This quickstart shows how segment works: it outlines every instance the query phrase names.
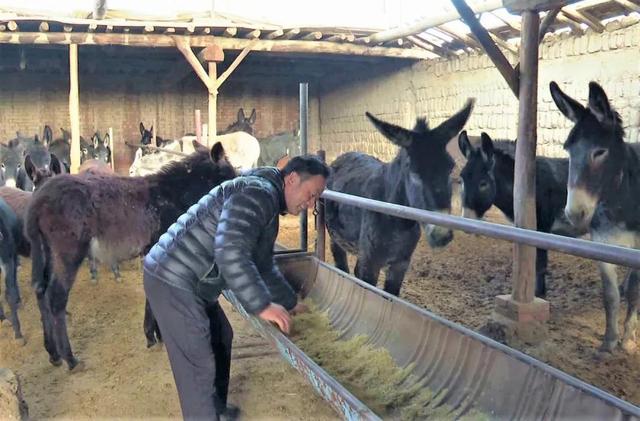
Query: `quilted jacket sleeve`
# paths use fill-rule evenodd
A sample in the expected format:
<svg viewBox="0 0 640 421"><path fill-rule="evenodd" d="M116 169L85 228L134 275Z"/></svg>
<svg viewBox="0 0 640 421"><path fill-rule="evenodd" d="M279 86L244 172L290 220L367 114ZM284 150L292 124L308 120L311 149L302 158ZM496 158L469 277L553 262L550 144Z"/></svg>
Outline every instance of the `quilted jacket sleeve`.
<svg viewBox="0 0 640 421"><path fill-rule="evenodd" d="M269 290L272 295L274 301L289 310L293 309L297 303L297 296L278 268L273 258L270 268L262 274L267 284Z"/></svg>
<svg viewBox="0 0 640 421"><path fill-rule="evenodd" d="M265 190L250 187L229 196L223 205L215 237L215 253L217 265L228 287L237 297L246 311L252 314L258 314L270 304L272 297L253 259L252 253L255 249L261 233L273 217L278 217L273 200Z"/></svg>

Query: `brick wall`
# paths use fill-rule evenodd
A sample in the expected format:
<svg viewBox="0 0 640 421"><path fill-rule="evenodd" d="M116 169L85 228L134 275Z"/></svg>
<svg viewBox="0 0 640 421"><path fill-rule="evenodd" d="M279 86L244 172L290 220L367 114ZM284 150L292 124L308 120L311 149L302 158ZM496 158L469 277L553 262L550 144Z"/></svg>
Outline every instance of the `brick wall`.
<svg viewBox="0 0 640 421"><path fill-rule="evenodd" d="M377 74L374 69L368 74L360 74L338 88L327 89L321 94L320 109L321 147L327 151L328 161L345 151L356 150L373 154L383 159L390 159L397 149L376 132L363 115L368 110L385 120L411 127L417 115L426 115L434 127L460 108L469 96L477 98L476 107L466 127L473 135L483 130L495 138L515 138L517 131L517 119L518 103L497 70L486 55L463 55L453 60L433 60L421 62L392 74ZM551 80L556 80L568 94L585 103L588 93L588 82L594 80L600 82L623 119L628 140L635 142L639 139L640 116L640 26L636 19L628 17L620 22L610 22L605 33L599 34L588 31L583 35L576 37L566 34L547 37L541 48L538 118L538 154L550 156L566 156L561 146L572 125L556 108L550 97L548 85ZM517 62L517 57L507 56L513 65Z"/></svg>
<svg viewBox="0 0 640 421"><path fill-rule="evenodd" d="M143 122L147 128L155 121L160 137L176 138L194 130L194 110L199 107L203 123L207 123L208 96L201 82L194 77L188 78L179 86L164 89L156 80L134 76L125 78L120 77L100 78L80 75L80 132L87 140L97 129L102 133L112 126L116 143L114 154L116 169L119 173L127 174L135 150L125 146L123 141L140 142L139 123ZM68 93L68 79L62 76L25 74L0 74L0 133L0 141L5 142L14 137L17 130L28 136L37 133L41 135L44 124L52 125L55 137L60 134L59 127L69 128ZM299 103L297 82L285 79L275 80L265 84L260 81L236 82L231 76L219 91L217 114L218 130L224 129L236 120L238 108L243 107L247 118L254 107L257 112L255 135L259 138L285 131L293 130L298 124ZM318 138L318 98L310 91L310 138Z"/></svg>

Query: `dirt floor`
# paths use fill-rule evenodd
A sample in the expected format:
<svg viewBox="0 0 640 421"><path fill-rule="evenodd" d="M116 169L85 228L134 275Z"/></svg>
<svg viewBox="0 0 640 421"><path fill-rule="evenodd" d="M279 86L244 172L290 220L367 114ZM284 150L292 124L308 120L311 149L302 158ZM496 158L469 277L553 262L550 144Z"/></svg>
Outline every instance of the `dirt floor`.
<svg viewBox="0 0 640 421"><path fill-rule="evenodd" d="M146 350L142 328L144 295L142 290L139 263L133 260L123 266L124 283L116 284L105 268L101 268L101 281L96 285L91 285L87 266L83 266L71 294L69 332L75 352L87 365L83 372L69 375L65 367L52 367L43 348L40 322L34 296L29 285L29 261L25 258L20 274L23 302L20 314L27 343L24 347L17 346L13 339L11 328L4 323L0 328L0 367L8 367L22 377L24 391L33 419L52 418L80 419L95 418L181 418L176 392L165 351ZM604 317L600 295L600 283L595 264L587 260L551 253L548 299L552 307L548 341L536 347L519 346L522 351L633 403L640 404L640 390L636 385L640 371L640 355L628 356L620 352L607 359L599 359L596 352L604 330ZM421 241L402 289L402 297L431 311L476 330L486 322L493 308L494 296L510 292L511 247L508 243L458 232L448 248L434 251ZM224 302L235 331L230 401L243 407L245 419L336 419L336 414L313 391L300 376L275 354L250 356L274 351ZM298 218L286 217L282 219L279 241L289 247L299 247ZM309 222L310 248L313 249L313 220ZM332 259L327 247L327 259Z"/></svg>
<svg viewBox="0 0 640 421"><path fill-rule="evenodd" d="M596 352L604 333L604 312L601 297L601 283L596 264L589 260L553 252L549 254L548 300L551 306L548 340L538 346L516 345L518 349L538 359L635 404L640 406L640 389L637 384L640 373L640 353L627 355L620 351L604 358ZM412 263L401 291L401 297L430 311L475 330L480 329L487 321L493 309L495 295L511 293L512 247L510 243L483 237L456 232L453 240L445 249L433 250L422 240L412 258ZM299 229L296 218L286 217L281 224L280 242L290 247L299 247ZM506 222L497 211L492 211L488 218L493 222ZM310 250L314 249L315 232L310 232L309 238ZM626 304L621 304L620 329L626 312ZM326 259L333 263L327 237ZM355 259L350 256L350 269L354 267ZM309 231L313 230L314 224L310 220ZM377 286L382 287L382 278Z"/></svg>
<svg viewBox="0 0 640 421"><path fill-rule="evenodd" d="M102 268L100 282L96 285L90 284L88 266L82 267L71 294L68 309L71 314L69 322L69 335L76 355L86 363L85 371L70 375L65 366L53 368L43 347L41 326L35 297L28 282L30 270L29 260L25 258L19 275L24 306L19 313L27 343L23 348L14 343L12 328L5 323L0 326L0 367L8 367L21 377L24 393L32 419L55 418L74 419L103 418L136 418L181 419L177 396L165 349L148 350L142 330L144 297L138 260L123 264L123 282L117 285L109 272ZM222 301L235 330L230 401L242 407L245 420L282 419L309 420L337 419L337 415L289 365L262 339L253 330L227 302Z"/></svg>

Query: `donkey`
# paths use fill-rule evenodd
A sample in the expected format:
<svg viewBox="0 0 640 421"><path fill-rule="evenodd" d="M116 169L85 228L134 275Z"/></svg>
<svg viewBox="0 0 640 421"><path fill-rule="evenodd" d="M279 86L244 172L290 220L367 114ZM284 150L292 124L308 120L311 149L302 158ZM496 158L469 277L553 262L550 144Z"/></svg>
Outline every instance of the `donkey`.
<svg viewBox="0 0 640 421"><path fill-rule="evenodd" d="M50 131L45 130L42 142L36 134L33 138L18 138L10 141L9 147L14 149L23 160L23 166L30 180L25 180L24 189L29 191L34 190L35 185L40 184L53 175L58 174L62 171L62 165L56 156L49 151L48 147L51 140Z"/></svg>
<svg viewBox="0 0 640 421"><path fill-rule="evenodd" d="M514 219L513 196L515 157L515 141L494 141L483 131L481 135L481 146L473 147L465 130L459 134L458 145L461 152L468 160L461 171L463 217L482 218L488 209L495 204L510 221ZM585 235L587 231L578 229L570 224L564 214L566 199L566 188L568 173L568 159L556 158L536 157L536 218L538 231L574 237ZM546 277L548 260L547 249L537 249L536 260L536 296L541 297L546 295Z"/></svg>
<svg viewBox="0 0 640 421"><path fill-rule="evenodd" d="M254 133L253 125L256 120L256 112L255 107L252 111L249 117L250 118L246 118L244 113L243 108L239 108L237 115L237 120L226 128L227 129L217 132L221 135L236 132L243 131L251 135L255 134Z"/></svg>
<svg viewBox="0 0 640 421"><path fill-rule="evenodd" d="M27 186L27 175L24 168L23 158L16 148L7 146L0 144L0 174L2 185L18 188L24 190Z"/></svg>
<svg viewBox="0 0 640 421"><path fill-rule="evenodd" d="M10 308L10 313L9 317L14 333L14 337L19 344L24 345L25 341L21 331L21 327L18 316L18 309L20 302L20 297L17 279L18 252L21 247L22 229L22 225L14 212L4 199L0 198L0 266L5 278L5 298ZM0 302L0 322L6 319L3 308Z"/></svg>
<svg viewBox="0 0 640 421"><path fill-rule="evenodd" d="M451 201L451 188L450 175L455 163L446 150L447 143L463 128L471 113L475 101L470 99L462 110L434 129L429 128L425 118L418 118L413 131L380 120L367 112L367 116L377 130L400 148L394 160L389 163L384 163L373 157L362 153L349 152L338 157L331 165L333 171L328 181L328 188L345 193L422 209L449 213ZM331 250L337 267L348 273L347 252L357 255L355 276L376 287L380 269L387 266L384 290L394 295L398 295L412 255L420 239L420 225L416 222L361 209L353 206L326 201L326 225L331 237ZM429 244L433 247L443 247L453 239L452 230L427 224L424 228Z"/></svg>
<svg viewBox="0 0 640 421"><path fill-rule="evenodd" d="M62 171L64 173L70 173L70 166L71 134L67 131L61 127L62 137L56 139L50 142L49 147L50 152L54 154L63 166ZM51 128L49 126L45 126L45 130L51 131ZM81 143L85 139L81 138Z"/></svg>
<svg viewBox="0 0 640 421"><path fill-rule="evenodd" d="M572 224L583 229L589 229L593 241L634 248L639 246L640 216L637 211L640 204L640 145L624 143L624 131L621 118L611 105L602 87L595 82L589 82L589 97L587 108L564 93L555 82L550 82L550 89L553 100L560 111L575 124L563 145L569 154L569 171L565 214ZM620 303L616 265L598 262L602 279L606 326L601 351L612 352L618 344L619 334L617 322ZM628 305L621 346L627 353L636 350L636 332L638 305L640 300L638 271L629 269L627 273L626 297Z"/></svg>
<svg viewBox="0 0 640 421"><path fill-rule="evenodd" d="M236 173L226 158L221 143L216 143L209 152L206 148L198 148L196 152L182 161L169 164L158 173L143 177L106 176L97 174L71 175L65 174L52 178L34 193L26 217L27 235L31 243L32 280L42 318L45 348L49 354L49 361L57 367L63 358L71 371L82 369L83 365L73 354L67 332L65 313L68 297L80 265L88 253L92 242L98 243L102 261L120 261L144 254L182 213L220 182L236 177Z"/></svg>
<svg viewBox="0 0 640 421"><path fill-rule="evenodd" d="M89 160L97 160L109 164L111 161L110 137L107 132L102 140L98 132L97 131L91 138L91 143L86 143L81 145L81 164Z"/></svg>

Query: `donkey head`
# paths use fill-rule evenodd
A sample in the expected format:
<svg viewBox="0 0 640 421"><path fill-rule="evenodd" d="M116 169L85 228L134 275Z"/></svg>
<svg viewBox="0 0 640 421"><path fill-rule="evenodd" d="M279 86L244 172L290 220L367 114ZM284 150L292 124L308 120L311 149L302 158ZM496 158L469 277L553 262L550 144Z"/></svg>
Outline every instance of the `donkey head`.
<svg viewBox="0 0 640 421"><path fill-rule="evenodd" d="M62 172L62 164L54 154L49 152L46 148L32 148L27 154L24 159L25 171L33 183L34 189L37 189L44 181L53 176Z"/></svg>
<svg viewBox="0 0 640 421"><path fill-rule="evenodd" d="M91 149L87 151L88 153L85 159L93 159L109 164L111 161L110 138L109 133L106 133L103 139L100 139L99 133L97 132L91 137Z"/></svg>
<svg viewBox="0 0 640 421"><path fill-rule="evenodd" d="M492 205L495 199L496 193L496 182L494 172L495 163L494 156L494 149L492 139L483 131L481 135L481 145L475 148L471 143L466 131L462 131L458 138L458 145L461 152L466 158L467 162L461 171L462 185L462 189L461 193L462 197L463 217L478 219L483 217L486 212Z"/></svg>
<svg viewBox="0 0 640 421"><path fill-rule="evenodd" d="M624 133L620 116L612 107L602 87L595 82L589 83L589 100L586 108L563 92L555 82L550 82L550 89L553 100L561 112L575 124L563 146L569 152L569 172L565 213L568 219L578 228L585 228L589 226L599 201L604 201L616 194L622 181L623 171L626 161L626 147L623 139Z"/></svg>
<svg viewBox="0 0 640 421"><path fill-rule="evenodd" d="M252 111L249 117L250 118L246 118L244 113L243 108L240 108L237 114L237 121L230 125L224 132L227 133L235 132L239 131L243 131L252 135L253 135L254 131L252 127L256 120L256 112L255 107Z"/></svg>
<svg viewBox="0 0 640 421"><path fill-rule="evenodd" d="M400 159L404 161L402 170L402 181L409 205L416 208L446 213L450 213L451 203L451 183L450 176L455 163L446 150L447 143L461 130L468 119L473 108L474 100L470 99L463 109L434 129L429 128L425 118L419 118L413 130L403 128L380 120L368 113L365 114L382 134L395 144L401 147L399 154ZM429 244L433 247L441 247L449 243L453 237L451 229L429 224L424 227Z"/></svg>
<svg viewBox="0 0 640 421"><path fill-rule="evenodd" d="M22 166L23 162L23 158L16 148L3 145L0 145L0 175L2 180L2 184L11 187L23 189L26 175Z"/></svg>

